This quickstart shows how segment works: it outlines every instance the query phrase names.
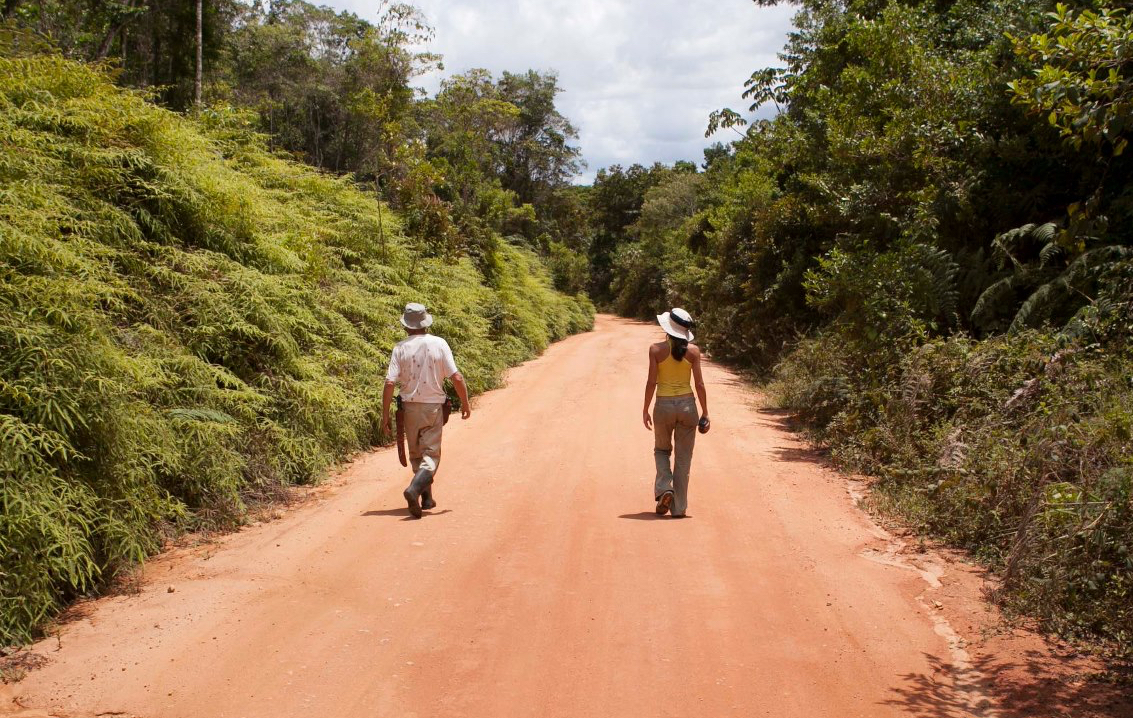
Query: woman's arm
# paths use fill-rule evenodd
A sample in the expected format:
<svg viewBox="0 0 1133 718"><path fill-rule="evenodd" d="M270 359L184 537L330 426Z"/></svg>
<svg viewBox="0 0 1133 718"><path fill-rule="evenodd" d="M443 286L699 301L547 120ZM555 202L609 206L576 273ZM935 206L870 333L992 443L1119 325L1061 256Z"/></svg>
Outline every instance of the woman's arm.
<svg viewBox="0 0 1133 718"><path fill-rule="evenodd" d="M652 345L648 351L649 364L645 389L645 395L643 413L643 423L648 430L652 430L652 421L650 411L650 405L656 387L658 370L656 357L655 357Z"/></svg>
<svg viewBox="0 0 1133 718"><path fill-rule="evenodd" d="M707 419L709 415L707 404L706 389L702 374L701 361L701 355L698 347L693 351L689 351L695 388L701 407L702 412L701 419Z"/></svg>

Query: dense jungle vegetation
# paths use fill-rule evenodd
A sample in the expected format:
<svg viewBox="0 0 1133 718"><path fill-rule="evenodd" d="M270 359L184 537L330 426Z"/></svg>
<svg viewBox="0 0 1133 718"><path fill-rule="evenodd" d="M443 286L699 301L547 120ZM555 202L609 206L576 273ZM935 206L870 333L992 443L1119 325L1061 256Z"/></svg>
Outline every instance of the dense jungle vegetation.
<svg viewBox="0 0 1133 718"><path fill-rule="evenodd" d="M1126 151L1133 124L1133 18L1118 3L1027 0L804 0L778 68L757 69L742 92L753 108L774 104L776 117L746 126L741 114L726 108L712 114L708 129L735 137L706 151L702 165L612 167L600 172L589 197L595 221L590 253L592 297L626 315L648 318L664 307L683 304L699 319L701 339L715 357L769 376L777 403L797 414L843 465L878 477L873 499L925 531L971 550L1001 572L1005 602L1067 633L1108 637L1127 648L1133 640L1133 166Z"/></svg>
<svg viewBox="0 0 1133 718"><path fill-rule="evenodd" d="M717 358L764 376L780 406L795 412L841 464L878 477L873 501L924 531L972 551L1001 574L1003 602L1061 632L1133 642L1133 176L1126 145L1133 123L1133 24L1124 3L1033 0L802 0L780 67L755 69L741 93L752 108L774 107L774 118L752 123L726 107L706 119L716 143L695 161L602 168L589 188L569 185L582 164L575 129L554 107L559 85L553 73L472 71L447 78L433 98L413 89L414 79L442 62L425 47L432 31L413 6L382 1L376 23L297 0L250 5L224 0L191 3L162 0L3 0L0 64L0 424L5 450L0 460L0 641L22 640L64 601L88 591L158 547L167 531L238 522L246 505L373 442L375 394L402 301L425 297L476 389L490 386L502 367L591 322L592 305L644 319L677 304L697 316L699 341ZM202 75L194 62L199 27Z"/></svg>
<svg viewBox="0 0 1133 718"><path fill-rule="evenodd" d="M408 83L435 58L406 49L428 30L407 6L389 6L381 27L303 3L274 4L271 10L207 3L204 54L212 71L199 104L192 96L193 68L168 63L192 53L188 21L172 3L6 3L0 37L0 526L0 645L26 640L68 600L97 590L182 530L236 526L252 504L275 497L288 485L316 480L329 465L377 442L380 395L390 348L404 333L397 320L406 301L424 301L436 315L435 331L449 340L473 392L492 387L506 367L534 355L556 339L592 327L594 308L582 293L586 259L570 247L578 200L567 182L578 162L573 129L554 109L555 77L532 72L494 78L482 71L450 78L435 98L421 97ZM562 207L550 218L535 207Z"/></svg>

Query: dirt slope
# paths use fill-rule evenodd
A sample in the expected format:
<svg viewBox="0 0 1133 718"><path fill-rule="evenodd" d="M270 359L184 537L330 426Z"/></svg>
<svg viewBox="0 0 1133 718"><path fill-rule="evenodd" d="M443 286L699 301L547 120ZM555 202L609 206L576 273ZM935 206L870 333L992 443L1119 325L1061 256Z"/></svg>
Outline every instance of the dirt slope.
<svg viewBox="0 0 1133 718"><path fill-rule="evenodd" d="M140 593L100 600L35 650L50 660L13 689L22 715L88 716L116 713L154 718L285 718L291 716L572 716L775 716L779 718L1001 715L958 634L932 599L943 565L895 551L897 544L851 504L843 479L822 468L733 375L713 365L706 370L714 430L696 443L688 520L656 519L653 513L651 437L639 420L646 348L658 329L600 316L596 332L566 340L510 375L508 387L481 398L471 421L449 423L435 494L440 506L421 520L409 520L400 494L409 476L389 450L355 462L323 497L282 517L197 549L178 551L147 565Z"/></svg>

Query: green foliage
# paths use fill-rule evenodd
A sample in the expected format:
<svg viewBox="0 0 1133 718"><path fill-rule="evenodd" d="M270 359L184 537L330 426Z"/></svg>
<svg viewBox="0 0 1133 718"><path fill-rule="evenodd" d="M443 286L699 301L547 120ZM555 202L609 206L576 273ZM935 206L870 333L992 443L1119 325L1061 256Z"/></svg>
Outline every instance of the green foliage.
<svg viewBox="0 0 1133 718"><path fill-rule="evenodd" d="M1015 101L1028 108L1048 114L1049 122L1078 150L1085 144L1106 144L1115 156L1121 155L1128 146L1127 134L1133 127L1133 78L1128 74L1133 52L1128 40L1133 33L1133 19L1124 8L1102 7L1096 11L1087 9L1075 14L1067 4L1059 3L1050 15L1051 25L1045 32L1012 38L1016 52L1037 67L1032 76L1008 83Z"/></svg>
<svg viewBox="0 0 1133 718"><path fill-rule="evenodd" d="M638 217L627 230L634 239L619 246L613 260L612 292L614 309L623 315L651 319L666 308L682 304L681 282L686 268L691 265L691 254L685 240L699 205L703 177L693 172L666 171L657 184L646 191Z"/></svg>
<svg viewBox="0 0 1133 718"><path fill-rule="evenodd" d="M501 243L490 285L468 257L438 256L403 236L404 220L352 185L270 153L239 112L214 109L189 120L156 107L137 93L116 88L105 73L55 56L0 57L0 443L0 643L25 640L68 599L95 590L121 570L156 550L167 531L237 524L249 502L279 486L316 480L326 467L375 442L381 390L389 349L403 334L396 320L405 301L424 301L436 315L435 331L449 340L473 391L494 387L506 365L528 358L556 339L591 326L593 309L587 300L557 294L540 259L528 250Z"/></svg>
<svg viewBox="0 0 1133 718"><path fill-rule="evenodd" d="M615 305L630 314L650 317L648 304L664 297L664 277L657 263L663 260L657 232L652 233L653 247L643 255L638 247L622 247L628 243L641 238L636 226L650 190L679 173L696 173L696 166L684 161L671 167L657 162L647 168L637 163L625 169L616 164L598 171L593 187L589 188L586 198L591 237L587 250L590 267L589 294L601 305ZM676 214L689 211L692 205L686 200L669 211L659 197L655 203L655 213ZM652 283L649 289L636 287L638 280Z"/></svg>
<svg viewBox="0 0 1133 718"><path fill-rule="evenodd" d="M553 242L550 247L549 263L555 288L569 294L585 294L589 277L589 267L586 257L582 254L573 250L561 243Z"/></svg>
<svg viewBox="0 0 1133 718"><path fill-rule="evenodd" d="M263 5L240 6L222 48L224 54L208 67L212 97L256 110L261 130L270 135L272 143L295 153L317 167L387 181L400 180L413 163L412 149L407 146L421 131L415 120L415 91L409 84L418 76L440 65L439 56L416 49L432 38L432 31L418 10L408 4L384 1L378 3L375 24L349 13L297 0L279 0Z"/></svg>
<svg viewBox="0 0 1133 718"><path fill-rule="evenodd" d="M907 353L882 382L858 374L846 359L854 353L836 333L806 342L780 367L775 388L781 405L795 409L831 446L843 465L881 477L873 493L882 507L901 514L919 528L971 550L1001 572L1005 583L1004 599L1012 606L1042 618L1053 630L1080 635L1101 635L1127 647L1133 634L1130 588L1133 584L1133 493L1133 353L1119 344L1085 344L1046 334L1023 332L1012 336L980 341L959 337L928 342ZM1118 309L1127 317L1133 305L1129 294Z"/></svg>
<svg viewBox="0 0 1133 718"><path fill-rule="evenodd" d="M922 333L936 321L947 326L955 314L957 298L955 282L958 269L948 252L920 244L907 244L885 253L871 255L868 249L851 253L837 248L818 260L818 266L806 273L803 283L809 304L835 316L836 323L848 325L850 336L864 339L871 345L877 344L880 337L885 335L887 344L896 338L903 340Z"/></svg>
<svg viewBox="0 0 1133 718"><path fill-rule="evenodd" d="M400 181L398 193L404 206L411 208L422 205L448 216L448 226L442 228L439 221L419 234L426 237L450 230L463 240L457 250L467 250L484 270L491 271L496 235L520 236L532 247L546 255L555 241L576 252L582 248L578 204L566 189L566 182L579 170L579 149L567 143L578 136L567 120L555 109L554 100L559 91L555 75L530 72L523 76L505 73L497 81L487 70L475 69L445 80L435 99L420 102L418 109L425 141L423 156L409 173L412 182ZM561 249L555 261L563 270Z"/></svg>
<svg viewBox="0 0 1133 718"><path fill-rule="evenodd" d="M1014 332L1047 324L1064 325L1105 288L1112 270L1133 258L1133 247L1119 244L1103 244L1093 237L1079 245L1078 251L1067 249L1061 240L1065 235L1055 223L1040 225L1028 224L997 236L993 242L993 249L1002 269L1008 268L1011 272L987 287L979 297L970 313L974 325L986 331L1008 329Z"/></svg>

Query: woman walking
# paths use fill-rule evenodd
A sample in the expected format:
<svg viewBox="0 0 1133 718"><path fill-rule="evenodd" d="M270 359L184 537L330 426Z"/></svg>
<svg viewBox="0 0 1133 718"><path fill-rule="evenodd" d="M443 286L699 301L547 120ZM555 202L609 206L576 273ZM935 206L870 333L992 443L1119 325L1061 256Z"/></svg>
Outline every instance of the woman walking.
<svg viewBox="0 0 1133 718"><path fill-rule="evenodd" d="M701 370L701 354L698 347L692 343L694 322L685 309L675 308L656 317L666 334L666 340L650 346L648 371L642 420L646 428L654 431L656 472L655 489L656 513L661 516L670 511L673 517L683 517L687 509L687 493L692 454L697 429L706 434L710 425L706 400L706 391ZM692 379L703 414L698 418ZM650 403L656 390L657 399L650 416ZM675 448L675 461L669 465Z"/></svg>

